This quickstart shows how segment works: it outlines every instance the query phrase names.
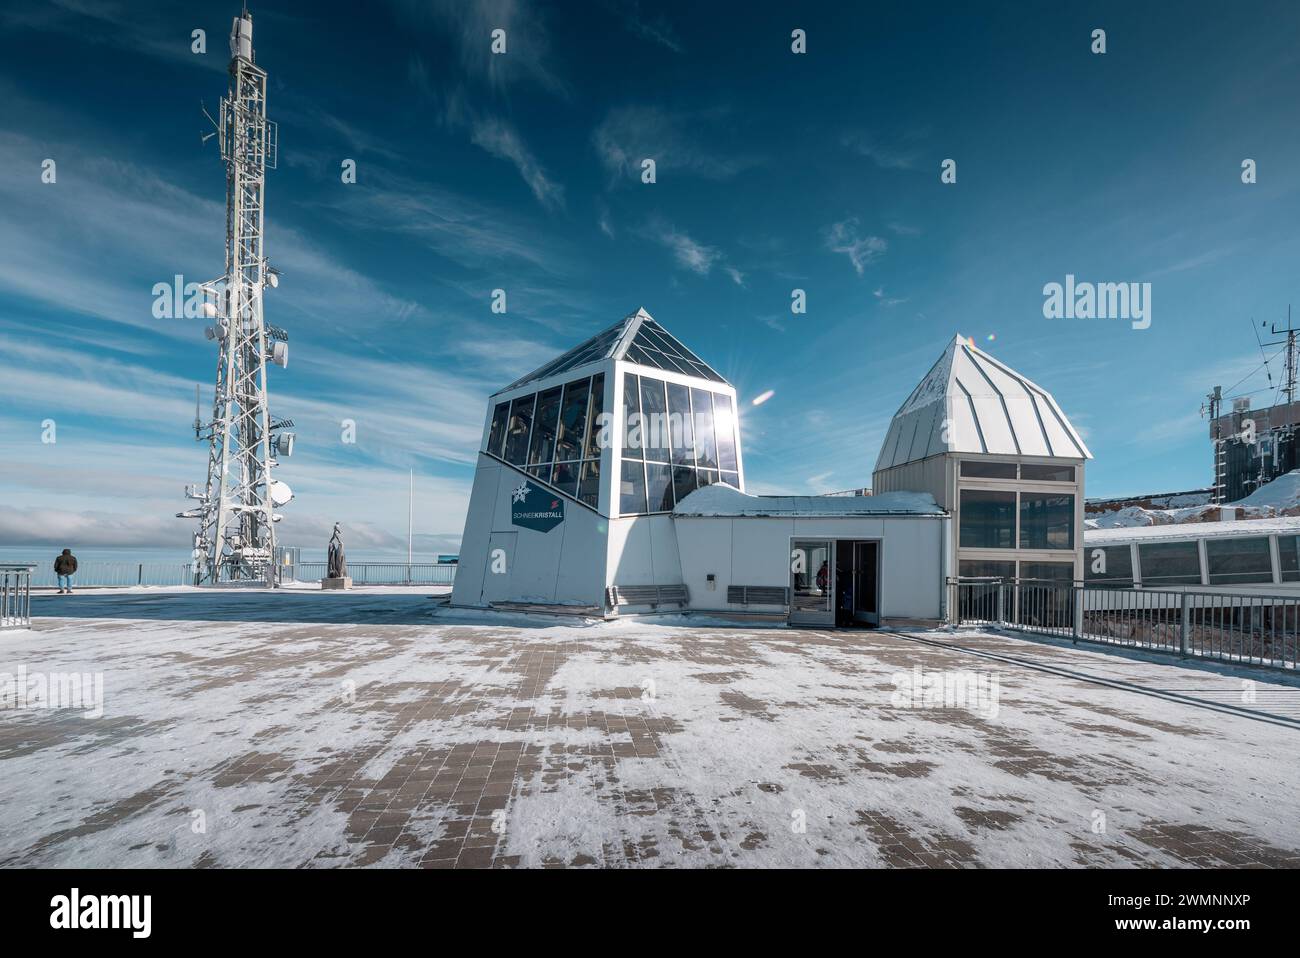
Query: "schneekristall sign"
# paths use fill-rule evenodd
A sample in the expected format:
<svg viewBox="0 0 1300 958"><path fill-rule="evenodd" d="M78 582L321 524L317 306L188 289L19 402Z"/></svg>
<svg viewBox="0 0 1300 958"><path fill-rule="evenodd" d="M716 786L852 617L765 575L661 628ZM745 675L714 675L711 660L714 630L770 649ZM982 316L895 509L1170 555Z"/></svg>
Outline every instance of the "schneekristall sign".
<svg viewBox="0 0 1300 958"><path fill-rule="evenodd" d="M564 520L564 503L562 498L531 482L526 480L513 490L512 499L512 525L541 532L548 532Z"/></svg>

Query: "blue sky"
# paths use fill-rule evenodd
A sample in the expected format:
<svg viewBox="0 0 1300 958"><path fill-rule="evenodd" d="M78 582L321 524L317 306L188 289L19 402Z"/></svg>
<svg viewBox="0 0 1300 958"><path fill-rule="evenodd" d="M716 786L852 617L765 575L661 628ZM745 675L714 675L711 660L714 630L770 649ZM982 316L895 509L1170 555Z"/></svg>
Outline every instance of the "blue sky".
<svg viewBox="0 0 1300 958"><path fill-rule="evenodd" d="M459 535L488 394L641 305L728 378L741 393L747 475L752 492L816 492L866 485L890 416L957 332L1052 391L1091 446L1089 495L1196 488L1209 482L1210 453L1199 402L1215 383L1270 399L1251 321L1285 319L1296 261L1300 7L1286 3L910 4L405 2L252 5L258 62L271 73L270 114L280 125L280 168L269 176L267 255L285 274L265 309L292 336L289 369L273 371L273 411L295 419L300 444L278 473L296 489L280 539L314 546L342 519L362 547L398 548L405 538L407 469L417 471L417 532L426 548L452 548ZM210 388L215 354L198 320L153 318L151 287L178 274L202 282L223 271L224 173L198 107L223 95L233 3L61 1L4 6L0 28L0 544L187 545L182 486L203 480L204 452L189 433L195 382ZM1151 324L1043 318L1043 286L1069 274L1094 282L1151 282ZM657 159L657 183L640 182L640 158ZM807 314L790 313L791 289L807 290ZM507 54L489 53L493 28L507 30ZM490 312L492 289L507 290L508 314ZM190 53L193 29L207 30L208 53ZM357 444L342 444L340 420L357 421ZM807 54L790 52L793 28L807 30ZM1107 53L1090 53L1092 29L1106 29ZM943 159L957 160L957 183L939 182ZM1258 183L1241 183L1242 159L1257 161ZM57 183L40 183L43 159L57 161ZM56 420L57 443L41 443L41 420ZM356 160L357 183L340 182L342 160Z"/></svg>

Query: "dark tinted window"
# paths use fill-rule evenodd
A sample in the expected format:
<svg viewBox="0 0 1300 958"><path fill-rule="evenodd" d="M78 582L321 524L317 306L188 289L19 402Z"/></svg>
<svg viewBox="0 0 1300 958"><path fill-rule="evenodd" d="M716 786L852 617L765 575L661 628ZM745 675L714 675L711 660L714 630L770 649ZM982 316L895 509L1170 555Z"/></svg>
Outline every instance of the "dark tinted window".
<svg viewBox="0 0 1300 958"><path fill-rule="evenodd" d="M565 384L563 403L560 419L559 437L556 448L556 460L561 461L577 460L581 458L589 400L590 380L584 379Z"/></svg>
<svg viewBox="0 0 1300 958"><path fill-rule="evenodd" d="M506 431L509 415L509 402L503 402L497 404L494 410L487 446L487 451L498 458L503 456Z"/></svg>
<svg viewBox="0 0 1300 958"><path fill-rule="evenodd" d="M1026 492L1021 492L1020 497L1020 549L1072 549L1074 545L1074 496Z"/></svg>
<svg viewBox="0 0 1300 958"><path fill-rule="evenodd" d="M530 429L532 420L535 395L528 395L512 401L505 448L505 460L514 465L524 465L527 453Z"/></svg>
<svg viewBox="0 0 1300 958"><path fill-rule="evenodd" d="M961 477L976 478L1015 479L1017 475L1017 465L1013 462L1002 462L979 460L962 460L960 466Z"/></svg>
<svg viewBox="0 0 1300 958"><path fill-rule="evenodd" d="M1075 478L1075 470L1073 466L1065 465L1057 465L1022 463L1020 467L1020 478L1023 480L1065 482L1073 482Z"/></svg>
<svg viewBox="0 0 1300 958"><path fill-rule="evenodd" d="M588 418L588 434L585 457L591 459L598 459L604 446L611 442L608 423L604 420L604 374L594 376L591 383L591 396Z"/></svg>
<svg viewBox="0 0 1300 958"><path fill-rule="evenodd" d="M1271 553L1268 538L1208 538L1206 542L1208 580L1210 584L1267 583L1272 581Z"/></svg>
<svg viewBox="0 0 1300 958"><path fill-rule="evenodd" d="M1143 586L1154 586L1184 584L1201 584L1198 546L1195 541L1163 543L1145 543L1139 545L1139 559Z"/></svg>
<svg viewBox="0 0 1300 958"><path fill-rule="evenodd" d="M959 541L961 547L974 548L1015 548L1016 493L1012 492L973 490L961 490L960 499L960 518Z"/></svg>
<svg viewBox="0 0 1300 958"><path fill-rule="evenodd" d="M667 387L667 395L670 429L672 463L695 466L695 432L692 420L690 389L684 385L669 383Z"/></svg>
<svg viewBox="0 0 1300 958"><path fill-rule="evenodd" d="M561 388L557 386L543 392L539 395L536 407L528 458L529 464L548 463L554 461L554 452L560 404Z"/></svg>
<svg viewBox="0 0 1300 958"><path fill-rule="evenodd" d="M1115 588L1129 588L1133 586L1132 561L1130 545L1124 545L1101 547L1086 547L1084 555L1084 575L1087 584Z"/></svg>

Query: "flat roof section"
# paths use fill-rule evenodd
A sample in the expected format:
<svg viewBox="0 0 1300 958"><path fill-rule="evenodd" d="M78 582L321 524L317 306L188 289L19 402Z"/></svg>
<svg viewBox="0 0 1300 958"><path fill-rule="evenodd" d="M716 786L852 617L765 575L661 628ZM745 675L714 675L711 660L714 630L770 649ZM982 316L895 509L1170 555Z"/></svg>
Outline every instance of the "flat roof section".
<svg viewBox="0 0 1300 958"><path fill-rule="evenodd" d="M1134 542L1176 541L1226 537L1252 537L1279 534L1300 535L1300 517L1278 517L1274 518L1211 522L1195 522L1150 526L1106 529L1084 529L1084 546L1116 545Z"/></svg>
<svg viewBox="0 0 1300 958"><path fill-rule="evenodd" d="M698 516L721 517L735 516L854 517L908 516L942 516L946 515L929 493L911 492L894 492L870 496L750 496L721 482L696 490L682 500L673 511L674 516Z"/></svg>

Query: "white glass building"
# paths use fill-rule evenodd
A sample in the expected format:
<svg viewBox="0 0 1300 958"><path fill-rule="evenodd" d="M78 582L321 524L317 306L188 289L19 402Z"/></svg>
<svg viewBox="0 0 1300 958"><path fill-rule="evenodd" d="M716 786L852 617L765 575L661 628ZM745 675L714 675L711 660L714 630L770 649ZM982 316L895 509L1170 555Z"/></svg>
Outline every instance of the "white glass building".
<svg viewBox="0 0 1300 958"><path fill-rule="evenodd" d="M607 616L624 611L697 611L766 615L812 626L942 618L947 575L1001 572L1035 577L1072 577L1081 549L1083 462L1089 453L1048 394L973 347L956 340L894 418L877 470L877 495L757 497L747 494L735 388L642 309L496 393L489 399L452 600L455 606L566 609Z"/></svg>

